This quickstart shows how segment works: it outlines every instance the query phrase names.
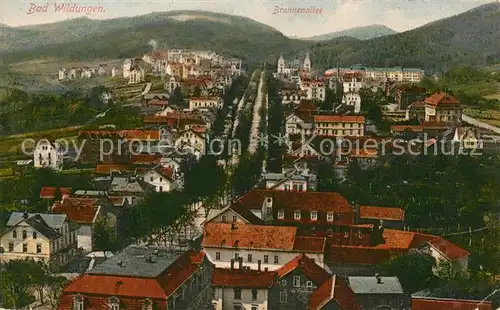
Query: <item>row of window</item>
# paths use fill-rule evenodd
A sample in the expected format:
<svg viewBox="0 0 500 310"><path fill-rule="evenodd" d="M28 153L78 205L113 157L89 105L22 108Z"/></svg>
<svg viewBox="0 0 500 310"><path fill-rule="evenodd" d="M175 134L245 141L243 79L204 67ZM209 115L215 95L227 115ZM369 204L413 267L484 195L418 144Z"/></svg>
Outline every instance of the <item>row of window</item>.
<svg viewBox="0 0 500 310"><path fill-rule="evenodd" d="M323 128L328 127L332 127L353 128L360 128L361 126L360 124L356 123L335 122L334 122L317 122L315 127L319 127Z"/></svg>
<svg viewBox="0 0 500 310"><path fill-rule="evenodd" d="M18 237L17 231L15 230L13 230L12 233L12 238L17 239ZM24 230L22 232L22 239L26 239L27 237L27 232L28 231ZM33 239L37 239L37 232L35 231L33 232L32 233L32 237Z"/></svg>
<svg viewBox="0 0 500 310"><path fill-rule="evenodd" d="M359 130L328 130L322 129L324 130L318 129L318 134L322 134L326 135L327 134L339 135L356 136L361 134L361 131Z"/></svg>
<svg viewBox="0 0 500 310"><path fill-rule="evenodd" d="M341 217L340 218L340 213L328 212L327 213L327 221L331 222L335 221L339 221ZM310 211L310 221L314 221L318 220L318 211ZM300 210L295 210L294 213L294 219L297 220L301 220L302 218L302 211ZM285 210L282 209L278 210L278 216L277 214L278 219L284 219L284 211Z"/></svg>
<svg viewBox="0 0 500 310"><path fill-rule="evenodd" d="M38 254L42 253L42 244L36 244L36 253ZM22 246L22 251L23 253L27 253L28 251L28 244L24 243ZM14 252L14 243L9 243L8 246L8 251L10 252Z"/></svg>
<svg viewBox="0 0 500 310"><path fill-rule="evenodd" d="M264 264L268 264L269 262L269 255L264 255L263 258L263 262ZM248 255L247 253L247 262L251 263L252 261L253 263L253 255L249 253ZM279 255L274 255L273 262L275 264L279 264ZM241 258L239 257L244 258L240 256L239 253L235 253L234 255L234 259L236 262ZM220 252L216 252L216 256L215 258L216 260L220 260L221 258L221 254Z"/></svg>

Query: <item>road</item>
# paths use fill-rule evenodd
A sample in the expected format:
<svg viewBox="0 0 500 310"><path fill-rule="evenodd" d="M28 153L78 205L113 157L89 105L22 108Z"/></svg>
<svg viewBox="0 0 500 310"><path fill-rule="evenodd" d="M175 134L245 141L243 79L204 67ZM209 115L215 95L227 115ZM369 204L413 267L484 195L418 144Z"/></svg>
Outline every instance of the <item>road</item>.
<svg viewBox="0 0 500 310"><path fill-rule="evenodd" d="M478 127L480 128L487 129L494 132L498 134L500 134L500 128L493 126L477 120L465 114L462 114L462 121Z"/></svg>
<svg viewBox="0 0 500 310"><path fill-rule="evenodd" d="M259 126L261 118L260 113L260 109L262 105L263 97L264 91L263 93L264 81L264 73L262 70L261 74L256 97L254 105L253 114L253 118L250 132L249 143L249 153L254 154L257 150L261 142L259 138Z"/></svg>

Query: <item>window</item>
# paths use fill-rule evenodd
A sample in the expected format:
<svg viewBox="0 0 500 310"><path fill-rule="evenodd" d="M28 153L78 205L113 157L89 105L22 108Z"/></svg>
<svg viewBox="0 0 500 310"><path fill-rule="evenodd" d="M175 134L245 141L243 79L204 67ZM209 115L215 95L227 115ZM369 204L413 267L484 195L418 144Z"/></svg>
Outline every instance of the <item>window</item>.
<svg viewBox="0 0 500 310"><path fill-rule="evenodd" d="M216 260L220 260L220 252L216 252Z"/></svg>
<svg viewBox="0 0 500 310"><path fill-rule="evenodd" d="M247 259L248 262L252 262L252 254L248 254Z"/></svg>
<svg viewBox="0 0 500 310"><path fill-rule="evenodd" d="M163 192L163 186L159 186L159 192Z"/></svg>
<svg viewBox="0 0 500 310"><path fill-rule="evenodd" d="M327 220L328 222L332 222L334 218L334 217L333 213L329 212L327 214Z"/></svg>
<svg viewBox="0 0 500 310"><path fill-rule="evenodd" d="M287 280L281 280L281 285L282 287L286 287L287 285Z"/></svg>
<svg viewBox="0 0 500 310"><path fill-rule="evenodd" d="M240 260L239 259L239 253L236 253L234 254L235 260L236 261Z"/></svg>
<svg viewBox="0 0 500 310"><path fill-rule="evenodd" d="M17 231L15 230L12 231L12 236L13 238L17 238Z"/></svg>
<svg viewBox="0 0 500 310"><path fill-rule="evenodd" d="M268 261L268 255L264 255L264 263L266 263L267 265Z"/></svg>
<svg viewBox="0 0 500 310"><path fill-rule="evenodd" d="M284 210L278 210L278 219L284 219Z"/></svg>
<svg viewBox="0 0 500 310"><path fill-rule="evenodd" d="M278 264L279 262L279 257L280 256L276 255L274 257L274 264Z"/></svg>
<svg viewBox="0 0 500 310"><path fill-rule="evenodd" d="M37 244L36 247L36 251L37 253L41 253L42 251L42 245L41 244Z"/></svg>
<svg viewBox="0 0 500 310"><path fill-rule="evenodd" d="M307 281L306 283L306 287L311 288L313 286L311 281Z"/></svg>
<svg viewBox="0 0 500 310"><path fill-rule="evenodd" d="M235 288L234 291L234 299L241 299L241 289L237 288Z"/></svg>
<svg viewBox="0 0 500 310"><path fill-rule="evenodd" d="M294 213L294 219L296 220L300 220L301 218L301 212L300 210L296 210Z"/></svg>
<svg viewBox="0 0 500 310"><path fill-rule="evenodd" d="M293 279L293 286L296 287L300 287L300 276L294 276Z"/></svg>
<svg viewBox="0 0 500 310"><path fill-rule="evenodd" d="M344 232L344 236L345 238L349 237L349 232L345 231L347 232Z"/></svg>
<svg viewBox="0 0 500 310"><path fill-rule="evenodd" d="M228 216L224 215L222 217L222 222L226 223L227 221L227 217Z"/></svg>
<svg viewBox="0 0 500 310"><path fill-rule="evenodd" d="M251 310L258 310L258 306L256 305L252 305L251 308Z"/></svg>
<svg viewBox="0 0 500 310"><path fill-rule="evenodd" d="M28 252L28 245L27 244L23 244L23 251L24 253Z"/></svg>
<svg viewBox="0 0 500 310"><path fill-rule="evenodd" d="M163 182L163 179L160 177L159 181L162 182Z"/></svg>
<svg viewBox="0 0 500 310"><path fill-rule="evenodd" d="M119 300L116 298L112 297L109 302L111 310L119 310Z"/></svg>
<svg viewBox="0 0 500 310"><path fill-rule="evenodd" d="M285 292L284 290L280 292L280 303L286 303L287 301L287 295L286 290Z"/></svg>
<svg viewBox="0 0 500 310"><path fill-rule="evenodd" d="M84 300L82 296L76 296L74 300L74 310L84 310Z"/></svg>
<svg viewBox="0 0 500 310"><path fill-rule="evenodd" d="M271 207L267 207L266 210L266 214L268 215L272 215L272 208Z"/></svg>
<svg viewBox="0 0 500 310"><path fill-rule="evenodd" d="M150 177L150 181L153 182L153 177Z"/></svg>
<svg viewBox="0 0 500 310"><path fill-rule="evenodd" d="M359 230L357 233L359 239L363 238L362 237L362 232Z"/></svg>
<svg viewBox="0 0 500 310"><path fill-rule="evenodd" d="M238 304L234 305L234 310L242 310L242 306Z"/></svg>
<svg viewBox="0 0 500 310"><path fill-rule="evenodd" d="M37 233L35 232L32 233L32 238L35 239L37 239Z"/></svg>
<svg viewBox="0 0 500 310"><path fill-rule="evenodd" d="M317 220L318 212L316 211L311 211L310 216L312 221L316 221Z"/></svg>
<svg viewBox="0 0 500 310"><path fill-rule="evenodd" d="M335 220L338 221L340 220L340 213L335 213Z"/></svg>
<svg viewBox="0 0 500 310"><path fill-rule="evenodd" d="M256 288L252 288L252 300L257 300L258 292Z"/></svg>
<svg viewBox="0 0 500 310"><path fill-rule="evenodd" d="M13 252L14 250L14 244L13 243L9 243L8 247L9 245L9 252Z"/></svg>
<svg viewBox="0 0 500 310"><path fill-rule="evenodd" d="M233 216L232 219L233 222L236 222L237 220L237 216Z"/></svg>
<svg viewBox="0 0 500 310"><path fill-rule="evenodd" d="M22 232L22 238L25 239L27 238L27 233L24 229Z"/></svg>

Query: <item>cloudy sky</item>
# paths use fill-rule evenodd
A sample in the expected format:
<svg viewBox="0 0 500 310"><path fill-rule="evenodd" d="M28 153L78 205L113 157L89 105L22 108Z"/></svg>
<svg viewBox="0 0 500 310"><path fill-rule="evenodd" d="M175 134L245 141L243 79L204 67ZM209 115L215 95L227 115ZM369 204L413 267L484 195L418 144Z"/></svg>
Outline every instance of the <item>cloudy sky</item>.
<svg viewBox="0 0 500 310"><path fill-rule="evenodd" d="M248 17L276 28L286 35L302 37L332 32L359 26L374 24L383 24L397 31L405 31L422 25L435 20L461 13L472 8L493 0L333 0L193 0L79 0L58 2L42 0L0 0L0 23L14 26L44 23L85 16L95 19L105 19L122 16L131 16L145 14L152 12L187 9L205 10L244 16ZM54 3L75 3L81 5L102 5L105 12L89 14L81 13L67 13L55 12ZM274 14L276 7L287 8L322 8L322 14ZM49 5L46 12L27 14L32 3L40 5Z"/></svg>

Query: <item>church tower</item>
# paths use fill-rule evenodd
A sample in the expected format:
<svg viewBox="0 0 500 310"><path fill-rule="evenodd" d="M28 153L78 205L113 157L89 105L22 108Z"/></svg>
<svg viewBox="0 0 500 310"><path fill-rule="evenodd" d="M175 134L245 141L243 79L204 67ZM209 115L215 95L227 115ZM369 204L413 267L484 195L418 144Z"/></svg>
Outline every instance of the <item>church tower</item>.
<svg viewBox="0 0 500 310"><path fill-rule="evenodd" d="M278 64L277 73L280 74L284 74L285 66L285 61L283 57L283 55L280 55L279 59L278 60Z"/></svg>
<svg viewBox="0 0 500 310"><path fill-rule="evenodd" d="M309 56L309 52L307 52L304 62L303 67L303 69L307 72L311 71L311 61Z"/></svg>

